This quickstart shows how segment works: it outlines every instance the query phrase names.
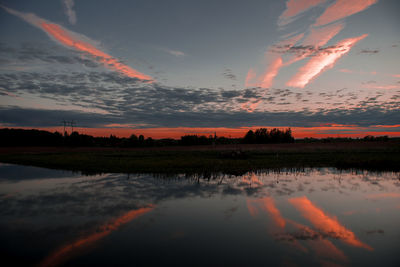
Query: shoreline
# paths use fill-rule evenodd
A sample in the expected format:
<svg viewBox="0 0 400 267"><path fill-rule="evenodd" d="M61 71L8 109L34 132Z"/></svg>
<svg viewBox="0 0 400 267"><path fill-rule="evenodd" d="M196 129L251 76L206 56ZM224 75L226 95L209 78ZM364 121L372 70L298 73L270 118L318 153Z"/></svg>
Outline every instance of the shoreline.
<svg viewBox="0 0 400 267"><path fill-rule="evenodd" d="M239 175L249 171L256 171L269 169L334 167L340 169L351 169L377 171L400 171L400 141L390 141L386 142L355 142L333 143L316 143L240 145L194 146L138 148L90 147L0 147L0 162L57 169L77 171L88 174L103 173L158 173L162 174L185 173L196 173L200 174L219 173Z"/></svg>

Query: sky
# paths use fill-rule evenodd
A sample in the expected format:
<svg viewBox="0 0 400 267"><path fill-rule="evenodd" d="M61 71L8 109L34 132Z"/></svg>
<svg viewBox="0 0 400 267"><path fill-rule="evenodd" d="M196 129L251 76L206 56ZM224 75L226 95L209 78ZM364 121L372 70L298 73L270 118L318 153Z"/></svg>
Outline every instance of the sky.
<svg viewBox="0 0 400 267"><path fill-rule="evenodd" d="M75 121L78 132L97 136L143 134L147 137L160 138L168 137L177 138L186 134L197 134L239 137L249 130L261 127L291 128L295 137L362 137L368 135L400 136L400 2L396 0L254 0L247 1L231 0L117 0L113 1L93 0L0 0L0 127L56 130L63 131L61 120Z"/></svg>

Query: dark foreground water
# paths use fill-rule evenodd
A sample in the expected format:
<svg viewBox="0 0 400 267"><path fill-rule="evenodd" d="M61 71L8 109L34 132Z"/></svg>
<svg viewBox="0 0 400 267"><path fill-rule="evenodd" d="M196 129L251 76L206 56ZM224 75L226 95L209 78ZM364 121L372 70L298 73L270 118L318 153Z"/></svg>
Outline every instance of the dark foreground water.
<svg viewBox="0 0 400 267"><path fill-rule="evenodd" d="M305 170L304 172L252 173L239 177L219 176L208 179L180 176L166 178L140 175L109 174L93 176L85 176L69 172L0 164L0 249L2 264L17 266L17 264L46 266L62 265L71 266L81 265L174 266L219 266L223 265L234 266L400 266L400 173L340 172L334 169Z"/></svg>

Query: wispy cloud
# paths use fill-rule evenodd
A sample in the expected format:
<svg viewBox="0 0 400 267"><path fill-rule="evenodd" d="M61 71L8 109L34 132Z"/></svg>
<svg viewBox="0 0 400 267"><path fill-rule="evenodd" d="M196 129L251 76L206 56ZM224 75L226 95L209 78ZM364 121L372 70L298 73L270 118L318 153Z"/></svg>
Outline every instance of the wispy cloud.
<svg viewBox="0 0 400 267"><path fill-rule="evenodd" d="M50 38L59 44L91 56L93 60L103 64L107 68L120 73L128 77L142 79L140 80L152 81L151 77L140 72L120 62L120 61L97 48L94 41L83 35L70 31L59 25L48 21L39 17L32 13L27 13L21 12L2 6L0 6L8 12L22 19L45 32Z"/></svg>
<svg viewBox="0 0 400 267"><path fill-rule="evenodd" d="M381 89L400 89L400 85L381 85L369 83L368 84L364 84L363 86L364 88Z"/></svg>
<svg viewBox="0 0 400 267"><path fill-rule="evenodd" d="M310 32L303 41L303 45L312 45L316 47L318 47L322 46L326 44L343 29L345 25L344 22L339 22L334 24L328 25L324 27L311 27Z"/></svg>
<svg viewBox="0 0 400 267"><path fill-rule="evenodd" d="M70 23L71 24L76 24L77 20L76 13L74 9L73 9L75 2L74 4L74 0L63 0L64 10L65 8L65 13L67 16Z"/></svg>
<svg viewBox="0 0 400 267"><path fill-rule="evenodd" d="M233 73L232 69L228 68L226 68L222 74L225 78L233 81L236 81L237 79L236 75Z"/></svg>
<svg viewBox="0 0 400 267"><path fill-rule="evenodd" d="M311 8L321 4L325 2L325 0L288 0L286 3L286 9L280 16L278 20L278 24L279 26L283 26L288 24L294 20L295 20L298 15L303 13Z"/></svg>
<svg viewBox="0 0 400 267"><path fill-rule="evenodd" d="M366 9L372 5L378 2L378 0L338 0L328 7L320 17L318 17L315 23L316 26L321 26L347 17L360 12Z"/></svg>
<svg viewBox="0 0 400 267"><path fill-rule="evenodd" d="M275 78L281 69L301 60L312 57L298 72L292 79L285 83L290 86L303 88L314 78L326 70L333 67L339 58L348 53L353 46L360 40L366 37L367 35L342 40L333 46L323 47L344 29L345 25L344 21L338 21L364 10L379 0L356 0L352 1L342 0L338 0L324 9L326 10L316 19L315 23L310 25L307 30L297 35L298 39L285 39L269 47L263 58L264 71L261 72L252 67L247 74L245 85L248 87L259 86L257 87L268 88L272 86ZM286 9L281 15L278 20L278 26L283 26L293 21L306 11L314 7L323 5L327 1L321 0L288 0L286 3ZM362 53L374 54L380 52L377 50L371 50L363 49Z"/></svg>
<svg viewBox="0 0 400 267"><path fill-rule="evenodd" d="M249 70L246 79L246 87L257 87L268 88L272 86L274 78L277 76L280 69L283 65L283 61L281 56L276 53L273 49L269 49L264 56L264 60L263 65L266 65L265 69L259 76L254 69ZM299 34L289 38L281 41L275 45L276 48L280 48L285 51L289 50L300 40L304 37L304 33Z"/></svg>
<svg viewBox="0 0 400 267"><path fill-rule="evenodd" d="M350 38L341 41L332 49L325 53L321 53L315 56L300 69L286 84L287 86L303 88L314 78L326 70L333 67L338 59L349 52L354 45L359 41L363 39L369 35L365 34L358 37Z"/></svg>
<svg viewBox="0 0 400 267"><path fill-rule="evenodd" d="M379 50L375 49L376 50L364 49L360 51L360 53L365 54L375 54L379 53Z"/></svg>
<svg viewBox="0 0 400 267"><path fill-rule="evenodd" d="M168 53L175 56L180 57L185 56L185 53L181 51L173 50L168 50Z"/></svg>
<svg viewBox="0 0 400 267"><path fill-rule="evenodd" d="M268 88L272 86L273 79L276 77L279 71L283 64L282 63L282 58L279 56L277 56L270 64L261 78L261 80L257 85L263 88Z"/></svg>
<svg viewBox="0 0 400 267"><path fill-rule="evenodd" d="M170 49L165 47L158 46L154 47L159 50L167 53L173 56L179 57L183 57L187 55L184 52L177 50Z"/></svg>

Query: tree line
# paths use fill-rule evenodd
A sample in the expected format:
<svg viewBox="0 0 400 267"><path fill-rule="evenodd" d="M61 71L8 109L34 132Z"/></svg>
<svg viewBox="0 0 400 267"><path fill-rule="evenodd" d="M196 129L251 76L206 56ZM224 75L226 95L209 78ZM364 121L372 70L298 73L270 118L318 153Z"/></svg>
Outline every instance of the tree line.
<svg viewBox="0 0 400 267"><path fill-rule="evenodd" d="M138 135L132 134L129 138L112 135L108 137L96 137L76 132L68 133L53 132L32 129L32 130L4 128L0 130L0 146L58 146L117 147L141 147L164 146L181 146L204 145L239 144L261 144L284 143L291 143L295 142L292 132L290 128L282 130L275 128L271 129L263 128L248 131L243 138L236 138L218 137L216 134L207 136L201 135L185 135L178 139L164 138L166 139L154 139L150 137L146 138L142 135ZM322 139L308 138L300 140L296 140L296 142L338 142L359 140L368 141L385 141L390 139L386 136L380 137L367 136L362 139L342 138L326 138Z"/></svg>

